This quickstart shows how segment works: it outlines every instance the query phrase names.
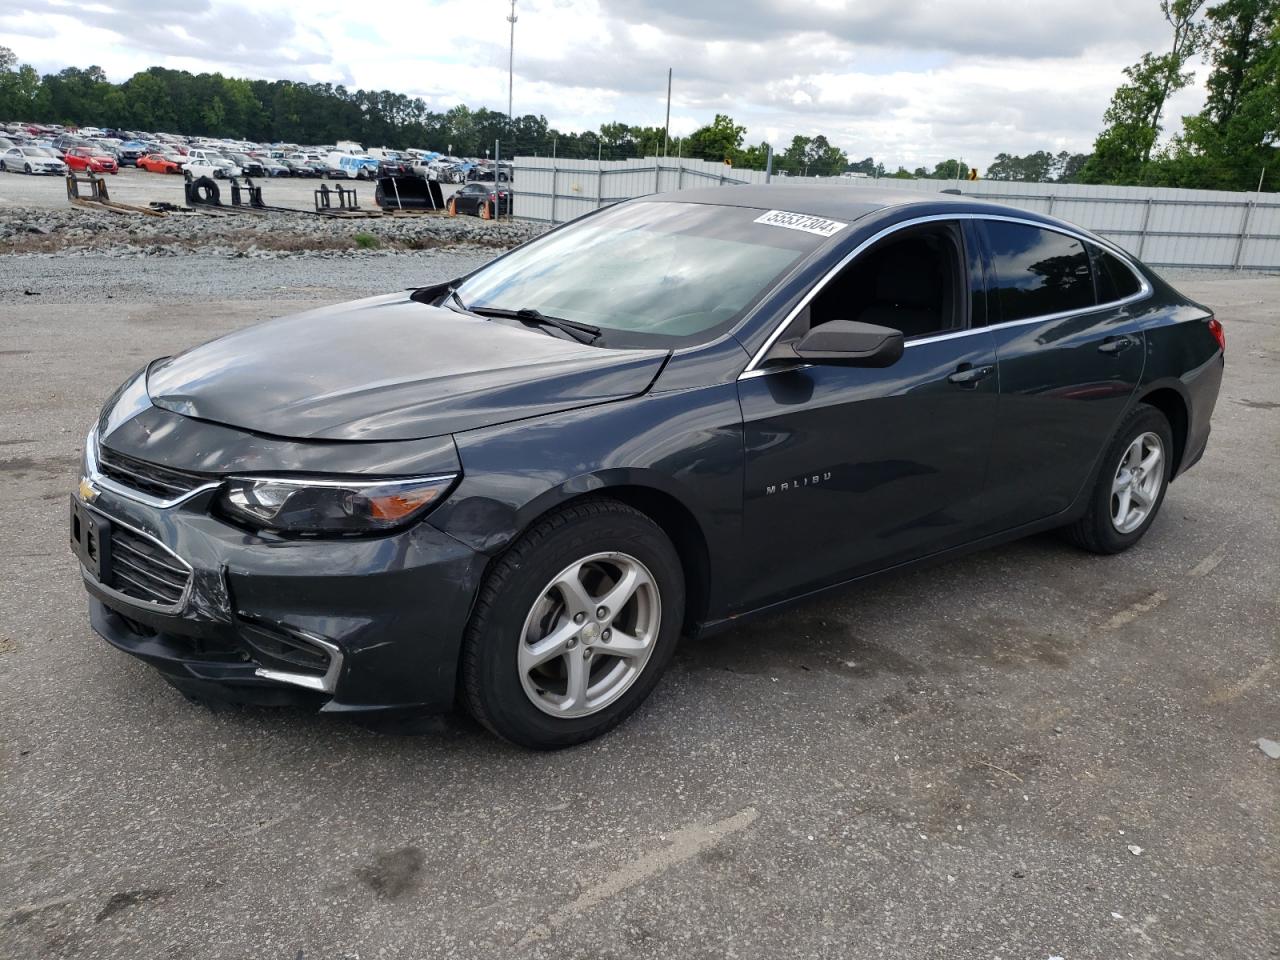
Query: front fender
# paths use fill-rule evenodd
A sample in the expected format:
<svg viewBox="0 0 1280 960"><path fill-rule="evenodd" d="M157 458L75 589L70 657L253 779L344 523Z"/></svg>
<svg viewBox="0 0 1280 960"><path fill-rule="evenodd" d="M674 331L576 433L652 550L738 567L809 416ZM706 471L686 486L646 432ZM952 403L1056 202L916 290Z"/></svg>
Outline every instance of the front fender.
<svg viewBox="0 0 1280 960"><path fill-rule="evenodd" d="M582 496L624 487L653 489L677 501L695 518L711 558L714 587L729 592L737 574L727 575L724 558L740 555L743 467L741 416L734 384L721 384L692 390L654 394L454 435L463 469L463 479L448 500L429 516L429 522L471 548L493 556L502 551L538 518L561 504ZM717 601L714 588L710 606L714 612Z"/></svg>

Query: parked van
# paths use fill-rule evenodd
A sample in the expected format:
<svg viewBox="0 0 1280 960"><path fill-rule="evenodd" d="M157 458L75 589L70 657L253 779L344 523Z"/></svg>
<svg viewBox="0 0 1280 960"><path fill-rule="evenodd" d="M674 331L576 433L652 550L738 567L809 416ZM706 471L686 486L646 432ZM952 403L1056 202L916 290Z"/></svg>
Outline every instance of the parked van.
<svg viewBox="0 0 1280 960"><path fill-rule="evenodd" d="M331 170L343 170L348 178L370 179L377 176L379 161L373 157L345 152L339 149L330 153L325 159Z"/></svg>

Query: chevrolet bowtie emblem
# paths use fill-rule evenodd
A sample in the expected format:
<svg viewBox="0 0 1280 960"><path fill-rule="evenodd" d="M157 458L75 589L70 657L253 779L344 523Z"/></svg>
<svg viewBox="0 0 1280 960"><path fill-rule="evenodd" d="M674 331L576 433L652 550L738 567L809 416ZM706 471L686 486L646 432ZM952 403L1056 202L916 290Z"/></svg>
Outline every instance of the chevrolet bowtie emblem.
<svg viewBox="0 0 1280 960"><path fill-rule="evenodd" d="M91 482L88 478L82 477L79 483L78 490L78 494L81 500L85 502L92 502L99 495L99 491Z"/></svg>

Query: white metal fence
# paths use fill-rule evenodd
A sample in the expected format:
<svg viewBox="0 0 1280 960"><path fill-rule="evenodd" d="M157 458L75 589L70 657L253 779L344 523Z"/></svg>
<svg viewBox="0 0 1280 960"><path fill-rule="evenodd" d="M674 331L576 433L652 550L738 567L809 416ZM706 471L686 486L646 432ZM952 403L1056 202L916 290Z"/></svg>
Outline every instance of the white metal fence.
<svg viewBox="0 0 1280 960"><path fill-rule="evenodd" d="M875 187L932 193L947 189L1052 215L1077 224L1107 238L1152 266L1260 270L1280 270L1280 195L1159 188L986 181L905 180L858 178L806 178L773 176L772 183L800 188L817 184L855 190ZM620 161L569 160L540 157L517 157L514 163L515 216L558 224L610 203L643 195L698 187L766 182L763 171L740 170L707 161L671 158L644 158Z"/></svg>

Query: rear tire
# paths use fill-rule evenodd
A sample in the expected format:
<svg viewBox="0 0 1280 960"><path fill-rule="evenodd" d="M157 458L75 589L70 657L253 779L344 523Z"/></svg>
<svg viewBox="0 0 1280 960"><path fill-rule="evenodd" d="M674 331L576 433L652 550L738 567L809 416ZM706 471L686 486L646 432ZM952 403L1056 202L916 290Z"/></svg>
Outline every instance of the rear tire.
<svg viewBox="0 0 1280 960"><path fill-rule="evenodd" d="M1129 548L1144 536L1158 513L1171 479L1173 442L1171 426L1163 413L1149 405L1139 404L1125 417L1104 454L1085 515L1063 531L1069 540L1083 549L1100 554L1116 554Z"/></svg>
<svg viewBox="0 0 1280 960"><path fill-rule="evenodd" d="M494 566L483 585L463 642L460 673L462 698L479 723L513 743L536 749L559 749L589 740L610 730L636 709L652 691L674 655L684 615L685 587L680 559L667 535L648 516L615 500L584 500L550 514L521 536ZM618 599L618 610L605 606L612 592Z"/></svg>

